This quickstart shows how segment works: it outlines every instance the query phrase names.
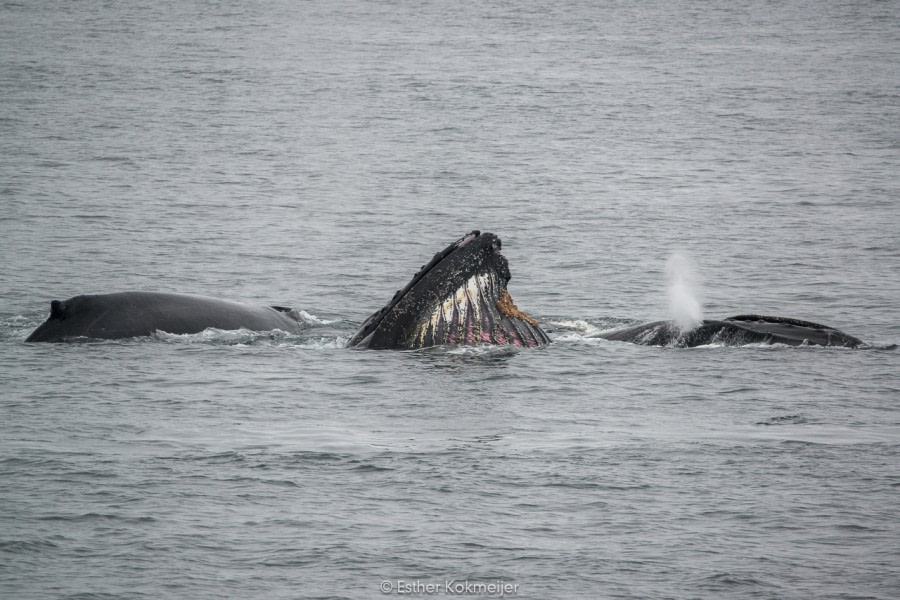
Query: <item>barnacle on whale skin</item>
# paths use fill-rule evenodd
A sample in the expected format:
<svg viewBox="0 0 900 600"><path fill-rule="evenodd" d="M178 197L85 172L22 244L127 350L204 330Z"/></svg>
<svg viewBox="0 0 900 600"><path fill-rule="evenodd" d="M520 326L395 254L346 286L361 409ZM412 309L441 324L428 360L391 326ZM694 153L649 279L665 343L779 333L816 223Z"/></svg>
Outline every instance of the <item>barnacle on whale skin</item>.
<svg viewBox="0 0 900 600"><path fill-rule="evenodd" d="M497 300L496 305L499 312L503 315L513 319L521 319L528 323L534 327L538 327L538 323L535 319L523 312L516 306L508 292L504 290L500 298Z"/></svg>

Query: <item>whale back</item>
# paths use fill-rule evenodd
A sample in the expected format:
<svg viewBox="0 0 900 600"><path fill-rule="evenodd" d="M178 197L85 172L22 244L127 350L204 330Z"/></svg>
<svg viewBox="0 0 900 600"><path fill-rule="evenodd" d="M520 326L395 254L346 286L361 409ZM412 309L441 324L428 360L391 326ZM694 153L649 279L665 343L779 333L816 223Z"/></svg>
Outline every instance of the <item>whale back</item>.
<svg viewBox="0 0 900 600"><path fill-rule="evenodd" d="M105 294L76 296L63 301L53 300L48 319L31 333L25 342L55 342L78 338L101 339L116 339L149 336L159 331L176 334L194 334L210 328L227 330L246 329L254 331L265 331L277 329L290 332L298 331L302 326L293 313L283 307L270 307L247 304L193 295L134 291Z"/></svg>
<svg viewBox="0 0 900 600"><path fill-rule="evenodd" d="M602 338L614 341L622 341L649 346L692 347L713 344L736 346L751 344L771 344L829 346L856 348L865 345L860 339L826 325L792 318L755 315L738 315L721 320L705 320L695 329L685 332L673 321L656 321L598 334Z"/></svg>
<svg viewBox="0 0 900 600"><path fill-rule="evenodd" d="M758 334L772 336L766 343L779 343L795 345L840 346L854 348L865 345L860 339L829 326L809 321L791 318L750 314L748 315L739 315L727 318L723 322L731 326Z"/></svg>

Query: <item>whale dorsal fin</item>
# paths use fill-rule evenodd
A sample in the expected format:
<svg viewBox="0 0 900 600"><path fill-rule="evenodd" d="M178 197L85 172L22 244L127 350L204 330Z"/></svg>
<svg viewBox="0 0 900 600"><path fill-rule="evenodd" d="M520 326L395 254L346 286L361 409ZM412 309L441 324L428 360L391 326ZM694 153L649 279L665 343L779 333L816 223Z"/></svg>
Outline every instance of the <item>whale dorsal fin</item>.
<svg viewBox="0 0 900 600"><path fill-rule="evenodd" d="M58 319L62 320L68 317L68 309L67 305L63 302L58 300L52 300L51 303L50 318Z"/></svg>

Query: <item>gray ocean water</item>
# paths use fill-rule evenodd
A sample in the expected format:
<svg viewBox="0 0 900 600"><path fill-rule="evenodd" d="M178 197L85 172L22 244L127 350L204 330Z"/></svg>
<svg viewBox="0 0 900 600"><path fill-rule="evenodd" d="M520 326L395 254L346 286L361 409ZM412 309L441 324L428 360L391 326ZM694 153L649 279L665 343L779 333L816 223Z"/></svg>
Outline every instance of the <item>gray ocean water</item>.
<svg viewBox="0 0 900 600"><path fill-rule="evenodd" d="M126 2L27 0L0 4L0 595L8 599L498 597L458 583L515 586L504 598L879 598L900 598L900 143L900 4L891 1L749 2L428 2L394 1ZM512 271L511 294L556 340L541 350L350 351L341 347L363 319L386 302L432 254L473 228L499 234ZM132 289L185 292L303 309L308 327L298 335L221 332L102 343L23 344L55 298ZM676 250L692 258L708 318L751 312L822 321L870 342L864 350L769 347L646 348L589 337L612 326L669 317L663 268Z"/></svg>

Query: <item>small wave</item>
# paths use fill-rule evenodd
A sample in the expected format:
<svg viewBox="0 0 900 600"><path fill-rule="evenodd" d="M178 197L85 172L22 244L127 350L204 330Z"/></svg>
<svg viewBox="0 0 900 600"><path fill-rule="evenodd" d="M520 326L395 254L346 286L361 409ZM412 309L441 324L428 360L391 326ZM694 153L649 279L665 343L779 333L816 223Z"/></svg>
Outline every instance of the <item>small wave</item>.
<svg viewBox="0 0 900 600"><path fill-rule="evenodd" d="M804 424L808 423L808 419L798 414L794 414L790 415L787 415L772 417L764 421L757 422L756 425L771 426L797 424Z"/></svg>
<svg viewBox="0 0 900 600"><path fill-rule="evenodd" d="M561 317L557 319L548 321L549 324L560 329L552 338L554 343L587 345L588 346L596 346L608 344L610 341L598 336L603 333L617 330L636 322L632 320L612 318L587 319L574 317L570 318Z"/></svg>
<svg viewBox="0 0 900 600"><path fill-rule="evenodd" d="M279 330L261 332L251 331L246 329L230 330L225 330L213 328L208 328L200 332L192 334L175 334L157 330L151 338L170 343L201 343L227 345L252 345L260 342L264 343L279 342L290 338L293 334Z"/></svg>
<svg viewBox="0 0 900 600"><path fill-rule="evenodd" d="M299 320L311 325L328 325L340 322L340 319L322 319L303 310L293 310L290 312L297 316Z"/></svg>
<svg viewBox="0 0 900 600"><path fill-rule="evenodd" d="M323 336L315 339L306 339L301 343L283 344L304 349L317 350L342 349L346 347L347 342L349 338L340 336L332 337L327 337Z"/></svg>
<svg viewBox="0 0 900 600"><path fill-rule="evenodd" d="M287 456L288 463L302 463L300 464L339 461L344 461L351 455L346 453L311 451L297 451Z"/></svg>
<svg viewBox="0 0 900 600"><path fill-rule="evenodd" d="M108 520L121 521L133 524L149 523L156 522L156 518L148 516L136 517L131 517L107 513L95 513L91 513L62 515L50 515L37 517L37 520L44 521L84 522L89 521Z"/></svg>
<svg viewBox="0 0 900 600"><path fill-rule="evenodd" d="M367 464L360 464L352 468L353 471L360 472L383 472L396 470L389 467L384 467L372 464L365 463Z"/></svg>
<svg viewBox="0 0 900 600"><path fill-rule="evenodd" d="M588 321L581 319L572 319L570 320L560 320L548 321L548 323L554 326L583 335L591 335L602 331L601 328Z"/></svg>
<svg viewBox="0 0 900 600"><path fill-rule="evenodd" d="M746 573L732 573L719 573L709 576L704 579L706 586L714 587L718 589L730 589L734 587L741 587L745 586L754 588L762 586L767 587L777 587L772 584L752 574Z"/></svg>
<svg viewBox="0 0 900 600"><path fill-rule="evenodd" d="M41 552L50 549L58 548L58 545L48 540L7 540L5 541L0 541L0 552L7 552L15 554L26 552Z"/></svg>
<svg viewBox="0 0 900 600"><path fill-rule="evenodd" d="M896 351L900 345L893 343L872 343L862 347L868 349L882 351Z"/></svg>
<svg viewBox="0 0 900 600"><path fill-rule="evenodd" d="M553 342L557 344L566 344L590 346L601 346L612 343L619 343L617 342L611 342L609 340L589 334L585 334L574 332L558 335L553 338ZM598 332L603 331L598 329Z"/></svg>
<svg viewBox="0 0 900 600"><path fill-rule="evenodd" d="M493 357L507 356L511 356L520 352L520 348L510 345L492 345L482 344L484 345L451 347L437 347L430 350L434 353L442 353L453 356Z"/></svg>
<svg viewBox="0 0 900 600"><path fill-rule="evenodd" d="M172 344L199 344L242 347L262 346L310 349L315 350L333 349L345 347L347 340L346 336L332 335L310 337L308 332L292 333L279 330L260 332L245 329L231 330L224 330L213 328L209 328L201 332L193 334L174 334L158 331L150 338Z"/></svg>

